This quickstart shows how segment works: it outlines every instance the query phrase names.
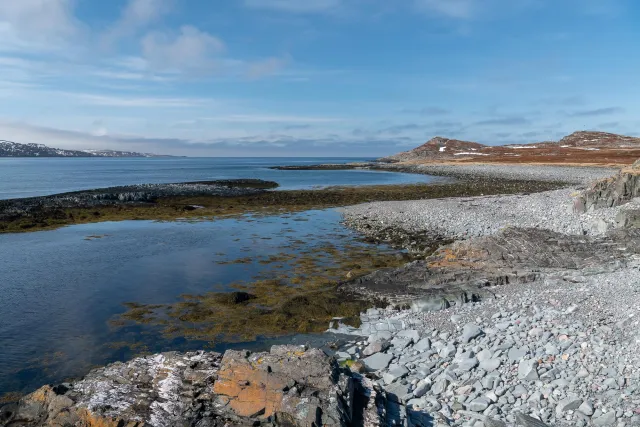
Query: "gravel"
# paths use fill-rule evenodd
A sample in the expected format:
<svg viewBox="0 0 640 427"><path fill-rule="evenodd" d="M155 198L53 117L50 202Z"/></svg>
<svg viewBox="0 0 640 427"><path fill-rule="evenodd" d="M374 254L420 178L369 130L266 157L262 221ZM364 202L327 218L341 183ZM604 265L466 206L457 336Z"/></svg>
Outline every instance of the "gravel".
<svg viewBox="0 0 640 427"><path fill-rule="evenodd" d="M384 388L405 391L394 404L403 406L405 415L415 421L422 416L439 414L448 419L452 426L498 425L486 420L503 421L509 426L522 425L515 420L542 420L545 424L560 427L597 425L602 426L640 426L640 306L636 303L640 292L640 261L634 261L630 266L612 273L604 273L586 277L575 271L549 276L534 286L516 284L491 288L496 298L435 312L421 313L408 310L371 309L361 315L361 329L344 328L356 335L368 335L368 331L380 328L393 338L410 336L412 344L398 348L392 346L384 351L384 367L370 370ZM366 340L355 338L347 347L356 346L355 360ZM431 346L417 345L430 339ZM468 341L470 330L475 337ZM376 339L375 332L368 339Z"/></svg>
<svg viewBox="0 0 640 427"><path fill-rule="evenodd" d="M547 229L557 232L576 235L601 235L615 226L615 219L620 211L639 207L640 203L636 200L629 204L618 207L607 208L581 214L573 213L573 196L579 191L575 188L571 188L524 195L488 196L393 202L374 202L347 207L341 209L346 224L368 235L375 235L386 229L399 229L409 234L426 233L445 239L464 239L494 234L503 228L510 227Z"/></svg>
<svg viewBox="0 0 640 427"><path fill-rule="evenodd" d="M495 178L505 180L524 180L543 181L564 182L570 184L586 184L592 181L608 177L617 173L620 169L616 168L586 167L552 166L530 165L416 165L412 166L391 164L383 166L387 169L399 169L414 172L439 176L450 176L464 179L481 177L486 178Z"/></svg>
<svg viewBox="0 0 640 427"><path fill-rule="evenodd" d="M356 348L351 358L358 359L363 349L382 335L390 347L383 346L384 366L368 372L388 392L393 391L397 398L388 400L387 413L400 414L395 425L424 425L465 427L510 426L537 427L640 426L640 265L639 257L631 254L613 270L577 268L540 272L540 278L532 283L511 283L486 289L492 297L438 311L425 312L393 309L371 309L362 314L360 329L342 325L337 331L369 338L356 338L345 345ZM615 226L617 214L624 209L640 209L638 198L626 205L582 214L574 213L572 196L588 181L612 175L612 170L588 168L568 168L529 166L470 166L456 166L456 173L493 174L504 179L560 179L573 184L571 188L534 194L394 202L371 203L345 208L343 214L347 224L374 237L393 227L413 235L438 236L455 240L491 235L506 227L535 228L573 235L602 235ZM429 166L430 170L446 171L449 166Z"/></svg>

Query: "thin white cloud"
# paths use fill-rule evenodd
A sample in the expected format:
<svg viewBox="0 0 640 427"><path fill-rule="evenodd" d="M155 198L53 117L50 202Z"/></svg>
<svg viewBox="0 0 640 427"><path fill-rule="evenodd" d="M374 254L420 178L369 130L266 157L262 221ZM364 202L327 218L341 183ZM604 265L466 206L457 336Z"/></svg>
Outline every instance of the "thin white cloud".
<svg viewBox="0 0 640 427"><path fill-rule="evenodd" d="M200 107L213 102L209 99L197 98L181 98L159 97L139 97L124 95L119 96L111 95L71 92L50 92L53 94L73 98L79 101L83 104L98 106L121 107L163 108L173 108Z"/></svg>
<svg viewBox="0 0 640 427"><path fill-rule="evenodd" d="M275 73L284 68L289 61L289 58L280 58L272 57L264 60L255 62L250 64L247 73L248 77L255 79L274 74Z"/></svg>
<svg viewBox="0 0 640 427"><path fill-rule="evenodd" d="M157 21L171 9L172 0L130 0L123 9L119 19L106 33L103 40L107 45L117 41L122 38L132 36Z"/></svg>
<svg viewBox="0 0 640 427"><path fill-rule="evenodd" d="M73 11L74 2L70 0L0 0L0 50L50 50L59 48L61 44L77 34L80 30L81 26L74 16Z"/></svg>
<svg viewBox="0 0 640 427"><path fill-rule="evenodd" d="M212 117L203 117L192 120L179 122L175 124L189 124L201 122L218 122L241 123L327 123L340 121L340 119L332 117L303 116L289 115L272 115L250 114L233 114L231 115L223 115Z"/></svg>
<svg viewBox="0 0 640 427"><path fill-rule="evenodd" d="M225 51L225 45L220 39L208 33L191 26L182 26L179 34L175 35L159 32L153 32L144 37L142 41L142 55L152 68L160 70L183 71L198 71L212 69L218 65L216 61L217 56Z"/></svg>

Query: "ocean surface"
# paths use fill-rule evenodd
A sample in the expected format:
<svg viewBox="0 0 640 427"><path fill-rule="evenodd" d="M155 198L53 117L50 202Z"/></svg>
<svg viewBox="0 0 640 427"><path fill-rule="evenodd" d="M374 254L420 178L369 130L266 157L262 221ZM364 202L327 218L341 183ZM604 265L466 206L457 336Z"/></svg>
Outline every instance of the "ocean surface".
<svg viewBox="0 0 640 427"><path fill-rule="evenodd" d="M0 158L0 199L31 197L88 189L134 184L179 182L209 180L243 178L255 178L279 182L281 189L299 189L338 185L360 185L393 184L416 182L428 182L433 178L429 176L362 170L328 171L282 171L269 169L270 166L299 165L325 163L342 163L373 160L364 158Z"/></svg>
<svg viewBox="0 0 640 427"><path fill-rule="evenodd" d="M274 266L256 261L261 257L280 256L312 250L323 245L332 245L339 250L356 245L371 245L360 240L358 235L342 226L338 211L329 209L274 216L249 216L193 222L124 221L77 225L50 231L0 235L0 394L31 391L45 384L83 376L93 367L119 360L126 360L140 353L209 348L220 351L235 345L244 348L264 349L271 341L265 339L237 344L218 342L214 345L178 337L168 338L152 325L113 323L127 310L124 303L168 304L180 301L180 295L230 290L230 285L274 274ZM431 181L429 176L367 171L272 171L268 166L368 160L364 159L241 158L225 159L200 158L152 159L0 159L0 198L29 197L84 189L141 183L157 183L236 178L258 178L280 182L283 189L312 188L334 185L388 184ZM244 257L252 257L252 262L233 263ZM296 271L285 261L283 268Z"/></svg>

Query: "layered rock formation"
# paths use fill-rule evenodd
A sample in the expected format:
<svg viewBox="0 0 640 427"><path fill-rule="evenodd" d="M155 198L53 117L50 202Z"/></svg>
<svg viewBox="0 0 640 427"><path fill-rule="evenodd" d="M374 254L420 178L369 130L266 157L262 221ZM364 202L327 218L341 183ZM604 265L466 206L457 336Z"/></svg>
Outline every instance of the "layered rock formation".
<svg viewBox="0 0 640 427"><path fill-rule="evenodd" d="M574 211L580 213L606 208L623 205L629 202L634 198L640 196L640 166L637 161L632 168L623 170L616 176L596 182L588 189L580 194L575 200L574 207Z"/></svg>
<svg viewBox="0 0 640 427"><path fill-rule="evenodd" d="M441 249L423 261L417 261L396 269L382 270L343 284L343 290L369 296L377 300L384 300L399 307L410 307L416 311L433 311L494 297L487 288L491 286L531 283L548 274L553 274L569 270L577 270L593 272L610 272L623 268L631 257L640 253L640 229L623 229L612 231L605 237L592 238L576 235L572 236L541 229L506 229L494 235L456 242Z"/></svg>
<svg viewBox="0 0 640 427"><path fill-rule="evenodd" d="M116 363L93 371L78 382L44 387L22 399L19 403L0 408L0 422L7 426L23 426L136 427L147 426L160 427L189 426L206 427L240 425L318 426L380 425L384 417L384 393L362 377L338 366L335 360L317 349L307 349L296 346L274 346L269 353L256 353L229 351L223 356L213 352L167 353L135 359L126 363Z"/></svg>

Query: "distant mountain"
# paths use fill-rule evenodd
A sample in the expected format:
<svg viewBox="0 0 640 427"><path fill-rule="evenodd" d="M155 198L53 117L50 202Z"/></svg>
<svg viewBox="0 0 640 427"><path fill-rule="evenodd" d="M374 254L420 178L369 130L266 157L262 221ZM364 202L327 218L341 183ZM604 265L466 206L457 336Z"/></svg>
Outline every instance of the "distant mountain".
<svg viewBox="0 0 640 427"><path fill-rule="evenodd" d="M450 157L458 153L474 153L488 146L475 142L464 141L436 136L424 144L414 149L381 159L383 161L406 161L426 159L442 157Z"/></svg>
<svg viewBox="0 0 640 427"><path fill-rule="evenodd" d="M566 136L557 142L549 141L527 144L519 144L496 146L489 146L475 142L463 141L440 137L435 137L417 148L380 159L380 161L393 162L405 162L438 161L470 159L476 159L486 161L509 157L514 158L527 158L533 155L543 156L550 161L554 157L560 158L583 157L580 152L586 150L590 151L613 150L622 153L631 149L636 150L640 149L640 138L595 131L579 131Z"/></svg>
<svg viewBox="0 0 640 427"><path fill-rule="evenodd" d="M23 144L4 140L0 140L0 157L174 157L153 154L123 151L105 150L69 150L53 148L40 144Z"/></svg>
<svg viewBox="0 0 640 427"><path fill-rule="evenodd" d="M567 136L558 141L558 145L563 146L578 147L582 147L631 148L629 147L635 148L640 147L640 138L627 136L604 132L588 131L578 131Z"/></svg>

